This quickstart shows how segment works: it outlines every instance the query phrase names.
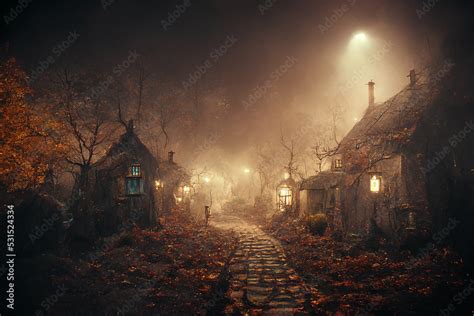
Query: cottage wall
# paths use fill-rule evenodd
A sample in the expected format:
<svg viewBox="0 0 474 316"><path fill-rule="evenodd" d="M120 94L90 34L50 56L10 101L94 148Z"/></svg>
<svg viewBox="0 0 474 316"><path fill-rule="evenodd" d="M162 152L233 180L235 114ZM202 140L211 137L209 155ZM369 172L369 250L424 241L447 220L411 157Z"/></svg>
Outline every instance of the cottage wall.
<svg viewBox="0 0 474 316"><path fill-rule="evenodd" d="M343 191L344 193L342 204L342 215L344 227L348 233L367 235L373 228L388 236L393 236L399 227L397 210L403 203L404 198L403 195L401 169L402 171L402 156L397 154L392 157L377 162L373 168L366 172L346 174ZM373 172L378 174L382 177L381 186L381 192L375 193L370 191L370 180Z"/></svg>

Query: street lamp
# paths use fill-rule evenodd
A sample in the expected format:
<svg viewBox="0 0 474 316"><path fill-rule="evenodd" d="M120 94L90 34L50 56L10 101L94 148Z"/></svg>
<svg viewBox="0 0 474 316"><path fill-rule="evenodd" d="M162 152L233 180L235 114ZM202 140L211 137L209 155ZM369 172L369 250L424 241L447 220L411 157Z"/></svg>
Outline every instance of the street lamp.
<svg viewBox="0 0 474 316"><path fill-rule="evenodd" d="M361 32L357 33L353 36L353 39L359 42L366 42L368 39L367 35L365 33Z"/></svg>

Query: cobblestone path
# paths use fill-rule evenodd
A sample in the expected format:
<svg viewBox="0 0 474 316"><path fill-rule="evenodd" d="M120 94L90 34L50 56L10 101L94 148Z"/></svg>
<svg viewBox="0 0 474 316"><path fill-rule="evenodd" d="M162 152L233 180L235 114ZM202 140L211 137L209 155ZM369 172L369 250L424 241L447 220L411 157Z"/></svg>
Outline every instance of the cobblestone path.
<svg viewBox="0 0 474 316"><path fill-rule="evenodd" d="M239 235L239 246L230 262L230 285L227 294L233 303L226 309L226 313L232 314L238 311L243 314L274 315L306 315L304 304L309 291L295 271L287 265L284 252L279 242L264 232L255 225L250 224L235 216L217 215L211 221L214 226L224 229L234 230Z"/></svg>

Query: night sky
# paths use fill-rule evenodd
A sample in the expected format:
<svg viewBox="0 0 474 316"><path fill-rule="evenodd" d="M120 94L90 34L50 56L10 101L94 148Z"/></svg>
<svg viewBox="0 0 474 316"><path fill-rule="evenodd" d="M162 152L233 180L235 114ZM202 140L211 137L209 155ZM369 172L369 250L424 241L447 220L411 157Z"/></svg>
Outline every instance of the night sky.
<svg viewBox="0 0 474 316"><path fill-rule="evenodd" d="M286 118L288 109L294 113L315 115L326 108L330 98L336 94L338 84L345 81L351 71L344 64L356 65L359 61L348 59L345 54L352 36L359 31L367 33L371 41L381 47L386 43L391 43L390 53L383 57L383 61L366 72L353 88L350 97L344 100L347 116L344 130L351 128L352 117L359 118L366 105L366 82L372 78L376 83L376 102L387 99L406 85L408 71L429 55L437 55L441 44L451 32L462 29L470 36L464 25L471 12L465 5L472 7L472 1L431 1L431 6L421 1L380 1L358 0L336 1L210 1L112 1L43 1L33 0L7 25L4 19L18 3L14 0L2 4L2 43L9 42L9 54L15 56L28 73L51 54L54 47L66 39L72 31L80 35L54 62L79 64L82 68L108 71L134 51L138 52L151 71L180 87L198 67L204 65L214 50L224 44L229 37L237 39L207 70L199 84L217 83L224 90L230 106L228 114L218 123L225 128L221 146L231 152L240 152L250 144L277 133L282 121ZM274 97L269 101L256 103L256 111L247 112L243 103L259 84L271 77L273 71L283 64L288 56L294 57L298 62L281 76L268 94ZM165 21L176 11L181 11L174 20Z"/></svg>

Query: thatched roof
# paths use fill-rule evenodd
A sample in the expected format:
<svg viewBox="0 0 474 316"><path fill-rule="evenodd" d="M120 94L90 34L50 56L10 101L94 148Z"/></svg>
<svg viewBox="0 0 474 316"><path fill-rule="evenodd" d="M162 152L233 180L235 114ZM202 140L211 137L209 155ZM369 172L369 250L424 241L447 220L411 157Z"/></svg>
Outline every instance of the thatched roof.
<svg viewBox="0 0 474 316"><path fill-rule="evenodd" d="M332 187L337 187L342 180L344 176L344 172L339 172L323 171L318 174L303 181L301 186L301 190L326 190Z"/></svg>
<svg viewBox="0 0 474 316"><path fill-rule="evenodd" d="M437 67L431 67L417 73L417 80L415 88L408 85L393 97L383 103L370 106L366 111L363 117L342 140L339 152L344 153L360 149L362 147L370 147L370 150L390 152L399 151L402 145L410 141L410 138L416 130L417 124L421 119L426 110L433 102L440 92L441 82L444 75L449 72L452 65L446 63Z"/></svg>
<svg viewBox="0 0 474 316"><path fill-rule="evenodd" d="M128 131L120 136L119 141L113 144L106 154L101 160L105 160L125 154L129 156L133 156L138 158L141 160L146 160L151 162L157 165L157 162L155 158L152 154L139 138L133 131Z"/></svg>

